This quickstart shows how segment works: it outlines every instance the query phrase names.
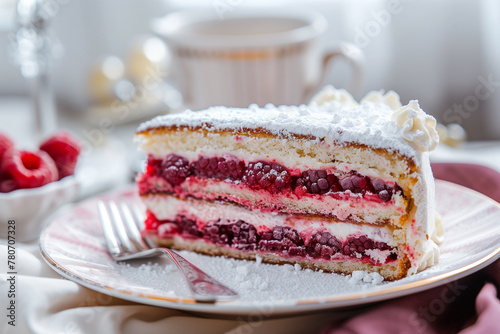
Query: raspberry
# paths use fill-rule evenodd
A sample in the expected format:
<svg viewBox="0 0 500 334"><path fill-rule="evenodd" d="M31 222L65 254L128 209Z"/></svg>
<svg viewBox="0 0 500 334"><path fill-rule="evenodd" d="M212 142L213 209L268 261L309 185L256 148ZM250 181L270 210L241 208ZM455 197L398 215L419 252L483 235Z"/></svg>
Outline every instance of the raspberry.
<svg viewBox="0 0 500 334"><path fill-rule="evenodd" d="M15 149L11 149L5 152L2 163L2 170L11 175L12 179L18 184L19 188L32 188L39 187L54 181L58 180L58 171L55 163L47 153L43 151L39 151L36 153L25 151L19 151Z"/></svg>
<svg viewBox="0 0 500 334"><path fill-rule="evenodd" d="M193 174L197 176L197 177L208 178L223 180L229 179L234 181L237 180L241 180L245 169L245 165L243 161L240 161L235 158L229 157L214 157L210 158L200 157L200 159L193 163L192 166Z"/></svg>
<svg viewBox="0 0 500 334"><path fill-rule="evenodd" d="M15 147L14 146L14 144L10 138L5 135L1 133L0 134L0 163L5 152L11 148Z"/></svg>
<svg viewBox="0 0 500 334"><path fill-rule="evenodd" d="M229 245L230 241L228 235L230 235L230 226L221 224L215 224L211 225L206 225L202 230L203 238L207 239L216 244Z"/></svg>
<svg viewBox="0 0 500 334"><path fill-rule="evenodd" d="M213 243L242 250L261 250L279 252L293 256L304 256L307 254L303 239L294 228L277 226L270 232L265 232L259 235L255 227L240 219L236 223L224 224L219 222L205 225L200 232L195 221L189 219L182 215L177 216L174 221L166 221L158 222L151 213L148 213L148 218L146 221L146 229L160 229L166 223L175 225L178 229L169 226L168 229L174 233L179 233L186 237L191 238L195 237L202 238Z"/></svg>
<svg viewBox="0 0 500 334"><path fill-rule="evenodd" d="M380 191L385 190L386 186L386 183L380 179L376 178L375 178L371 180L371 182L372 186L375 193L379 193Z"/></svg>
<svg viewBox="0 0 500 334"><path fill-rule="evenodd" d="M332 236L329 232L316 232L311 238L307 247L307 251L310 256L315 258L320 257L327 259L330 259L331 256L341 251L342 245L340 241L336 237Z"/></svg>
<svg viewBox="0 0 500 334"><path fill-rule="evenodd" d="M17 183L12 177L9 173L4 172L0 172L0 193L7 193L15 190L19 188Z"/></svg>
<svg viewBox="0 0 500 334"><path fill-rule="evenodd" d="M43 142L40 146L40 150L47 152L55 163L59 174L59 180L67 176L74 174L74 170L81 150L81 145L71 134L65 131L60 131L55 134Z"/></svg>
<svg viewBox="0 0 500 334"><path fill-rule="evenodd" d="M394 189L388 185L383 181L379 179L376 178L371 180L372 192L376 194L378 194L379 198L384 202L386 202L390 200L394 191Z"/></svg>
<svg viewBox="0 0 500 334"><path fill-rule="evenodd" d="M321 195L332 192L351 191L352 193L363 194L367 192L370 192L378 195L383 202L387 202L392 198L392 194L400 189L396 184L393 188L380 179L372 179L354 172L343 177L339 180L335 174L328 174L323 170L307 170L302 173L300 177L295 180L294 185L295 190L303 189L303 191L314 194L321 194Z"/></svg>
<svg viewBox="0 0 500 334"><path fill-rule="evenodd" d="M181 230L183 235L187 237L200 237L203 235L202 234L198 229L196 222L192 220L188 219L184 216L179 216L176 221L178 224L179 229Z"/></svg>
<svg viewBox="0 0 500 334"><path fill-rule="evenodd" d="M390 200L392 196L390 195L392 194L387 191L389 190L383 190L378 193L379 198L384 202L386 202Z"/></svg>
<svg viewBox="0 0 500 334"><path fill-rule="evenodd" d="M264 189L274 194L280 192L286 188L290 188L292 179L285 167L276 163L269 164L264 162L251 162L244 173L242 181L254 189Z"/></svg>
<svg viewBox="0 0 500 334"><path fill-rule="evenodd" d="M162 176L173 186L181 184L187 177L191 175L191 171L188 160L175 154L172 154L165 158L161 164Z"/></svg>
<svg viewBox="0 0 500 334"><path fill-rule="evenodd" d="M243 250L256 250L259 236L255 227L241 220L240 220L232 224L221 224L219 223L211 225L207 225L203 228L202 233L204 238L209 240L214 243L229 246Z"/></svg>
<svg viewBox="0 0 500 334"><path fill-rule="evenodd" d="M330 192L335 192L342 191L342 187L338 182L338 178L332 174L327 174L327 172L323 170L308 170L303 172L301 176L296 180L296 187L301 187L306 188L309 193L318 194L324 194Z"/></svg>
<svg viewBox="0 0 500 334"><path fill-rule="evenodd" d="M146 210L145 229L146 230L155 230L157 229L159 225L159 221L158 220L151 211L147 210Z"/></svg>
<svg viewBox="0 0 500 334"><path fill-rule="evenodd" d="M162 170L161 168L162 160L158 159L153 158L155 157L149 156L147 160L147 162L144 174L148 175L149 176L161 176Z"/></svg>
<svg viewBox="0 0 500 334"><path fill-rule="evenodd" d="M230 228L233 235L232 241L232 246L244 250L254 250L257 248L257 244L259 240L259 235L258 237L257 231L255 227L241 220L233 224L232 223Z"/></svg>
<svg viewBox="0 0 500 334"><path fill-rule="evenodd" d="M369 249L387 250L392 249L386 243L382 242L376 242L370 239L363 235L358 238L350 237L343 246L342 250L344 254L350 256L355 256L357 252L357 254L365 255L365 251Z"/></svg>
<svg viewBox="0 0 500 334"><path fill-rule="evenodd" d="M258 249L266 251L278 252L287 253L291 256L303 256L306 251L304 245L304 241L300 235L295 229L288 227L276 226L272 232L266 232L261 235L261 239L258 245Z"/></svg>
<svg viewBox="0 0 500 334"><path fill-rule="evenodd" d="M298 246L300 247L290 247L288 250L288 254L291 256L299 256L304 257L306 254L306 248L302 246Z"/></svg>
<svg viewBox="0 0 500 334"><path fill-rule="evenodd" d="M369 181L370 181L368 177L362 176L358 174L353 174L343 178L340 180L340 184L344 190L349 190L354 193L363 193L367 191L369 186L371 186Z"/></svg>

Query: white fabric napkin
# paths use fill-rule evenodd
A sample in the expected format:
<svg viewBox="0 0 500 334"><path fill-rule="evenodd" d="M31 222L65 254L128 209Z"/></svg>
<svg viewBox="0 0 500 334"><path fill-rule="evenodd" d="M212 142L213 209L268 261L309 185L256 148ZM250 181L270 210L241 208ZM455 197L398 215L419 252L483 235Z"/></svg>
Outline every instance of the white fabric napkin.
<svg viewBox="0 0 500 334"><path fill-rule="evenodd" d="M60 276L47 265L40 255L37 244L16 244L16 314L15 327L8 324L7 311L9 300L6 296L11 285L7 280L11 275L7 275L7 248L5 239L0 239L0 333L50 333L54 334L101 333L149 333L222 333L239 334L262 333L311 333L318 332L324 324L333 320L348 317L353 312L325 312L279 319L269 319L264 316L256 314L234 318L218 319L209 315L196 315L171 309L144 305L115 298L90 290Z"/></svg>

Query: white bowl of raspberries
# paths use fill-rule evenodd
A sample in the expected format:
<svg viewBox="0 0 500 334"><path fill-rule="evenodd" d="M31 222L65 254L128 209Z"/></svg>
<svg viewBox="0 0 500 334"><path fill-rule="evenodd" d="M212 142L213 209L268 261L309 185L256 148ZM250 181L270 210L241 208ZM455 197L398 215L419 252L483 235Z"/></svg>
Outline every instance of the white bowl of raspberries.
<svg viewBox="0 0 500 334"><path fill-rule="evenodd" d="M81 149L81 145L72 135L65 131L59 131L41 143L38 150L26 150L16 148L15 144L6 134L0 133L0 237L7 239L8 235L15 236L16 241L26 242L37 239L46 219L60 207L74 200L78 195L78 185L74 172Z"/></svg>

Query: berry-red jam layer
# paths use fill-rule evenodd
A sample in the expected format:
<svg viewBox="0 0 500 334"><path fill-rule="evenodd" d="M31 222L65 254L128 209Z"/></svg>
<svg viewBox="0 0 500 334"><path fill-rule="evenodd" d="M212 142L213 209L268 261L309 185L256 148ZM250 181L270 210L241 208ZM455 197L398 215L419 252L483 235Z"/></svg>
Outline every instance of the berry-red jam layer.
<svg viewBox="0 0 500 334"><path fill-rule="evenodd" d="M360 174L354 171L341 175L329 174L324 170L307 170L298 175L292 175L288 169L278 163L261 161L251 162L247 164L233 157L228 156L211 158L200 156L198 160L191 162L180 156L172 154L162 160L150 158L143 176L138 181L144 180L149 176L163 177L172 187L179 185L190 177L213 179L242 184L257 190L265 190L273 194L279 193L287 190L298 193L320 194L325 195L350 191L356 194L376 194L381 202L389 202L394 194L402 189L395 183L391 185L377 178L371 178ZM140 187L140 193L155 192L155 189L148 189L148 187Z"/></svg>
<svg viewBox="0 0 500 334"><path fill-rule="evenodd" d="M240 219L236 223L224 224L218 223L205 225L200 229L195 221L189 219L182 215L178 215L173 221L168 220L160 221L148 210L146 222L146 230L157 232L160 238L178 235L188 239L203 239L214 244L234 248L240 250L269 252L288 257L303 257L313 259L323 259L328 260L345 256L376 265L380 265L397 259L396 249L392 248L383 242L376 242L365 235L348 237L344 240L340 240L328 232L320 231L314 232L307 244L302 236L294 228L278 226L266 232L258 233L254 226ZM367 252L371 250L391 251L382 263L371 258Z"/></svg>

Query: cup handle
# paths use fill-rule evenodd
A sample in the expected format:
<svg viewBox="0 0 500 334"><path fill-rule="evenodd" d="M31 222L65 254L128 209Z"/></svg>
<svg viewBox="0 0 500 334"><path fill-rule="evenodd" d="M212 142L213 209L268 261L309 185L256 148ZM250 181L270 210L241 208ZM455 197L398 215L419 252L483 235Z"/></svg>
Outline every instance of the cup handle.
<svg viewBox="0 0 500 334"><path fill-rule="evenodd" d="M324 83L325 76L330 63L335 57L340 56L344 58L351 67L351 78L348 87L348 91L353 95L357 93L361 87L364 71L364 55L361 49L351 43L346 42L342 42L336 47L332 48L324 54L322 65L322 73L318 84L315 88L315 91L318 90L319 86ZM313 91L308 95L311 96L315 92Z"/></svg>

